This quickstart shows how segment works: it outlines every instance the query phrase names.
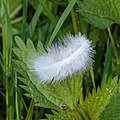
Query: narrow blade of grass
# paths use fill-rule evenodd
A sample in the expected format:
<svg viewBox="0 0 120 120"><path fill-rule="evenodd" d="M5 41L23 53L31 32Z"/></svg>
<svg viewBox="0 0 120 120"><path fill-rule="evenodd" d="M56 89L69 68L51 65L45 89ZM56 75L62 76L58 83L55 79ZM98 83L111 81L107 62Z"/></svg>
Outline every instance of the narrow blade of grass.
<svg viewBox="0 0 120 120"><path fill-rule="evenodd" d="M112 65L112 45L110 44L107 49L106 55L105 58L105 63L103 73L101 84L101 87L103 87L103 85L107 82L108 78L110 75L110 73Z"/></svg>
<svg viewBox="0 0 120 120"><path fill-rule="evenodd" d="M35 27L39 18L40 15L42 11L43 7L41 4L41 2L40 2L33 17L30 24L28 28L27 35L28 38L31 38L35 29ZM45 4L45 0L43 2L43 4Z"/></svg>
<svg viewBox="0 0 120 120"><path fill-rule="evenodd" d="M75 13L73 8L71 11L72 25L73 23L74 32L77 33L78 33L78 29L76 19ZM71 0L68 0L69 4Z"/></svg>
<svg viewBox="0 0 120 120"><path fill-rule="evenodd" d="M15 70L14 74L15 84L15 103L16 115L16 119L19 120L20 120L19 109L18 94L18 87L17 76L17 72Z"/></svg>
<svg viewBox="0 0 120 120"><path fill-rule="evenodd" d="M49 8L50 7L46 4L43 4L43 2L40 3L44 5L42 6L45 8L43 8L47 14L47 16L51 21L54 27L55 27L55 26L57 22L54 15L53 14Z"/></svg>
<svg viewBox="0 0 120 120"><path fill-rule="evenodd" d="M25 41L25 37L26 27L27 21L26 23L27 16L27 12L28 4L28 0L24 0L23 3L23 18L22 31L22 36L24 41Z"/></svg>
<svg viewBox="0 0 120 120"><path fill-rule="evenodd" d="M48 44L50 46L54 39L61 27L68 15L77 1L78 0L71 0L70 2L64 11L57 24L52 34Z"/></svg>
<svg viewBox="0 0 120 120"><path fill-rule="evenodd" d="M28 110L27 115L25 120L32 120L33 111L34 105L34 100L32 99L30 103L29 109Z"/></svg>
<svg viewBox="0 0 120 120"><path fill-rule="evenodd" d="M9 120L14 118L14 96L12 87L10 90L9 87L11 87L8 82L10 82L7 80L9 80L11 69L11 61L12 45L12 31L10 19L9 14L9 10L7 8L7 1L5 1L1 0L1 6L2 4L1 11L2 27L2 31L3 47L3 55L4 63L3 67L4 71L4 75L3 75L5 79L6 96L6 120ZM12 93L10 94L13 95L12 99L10 100L9 101L10 95L8 94Z"/></svg>

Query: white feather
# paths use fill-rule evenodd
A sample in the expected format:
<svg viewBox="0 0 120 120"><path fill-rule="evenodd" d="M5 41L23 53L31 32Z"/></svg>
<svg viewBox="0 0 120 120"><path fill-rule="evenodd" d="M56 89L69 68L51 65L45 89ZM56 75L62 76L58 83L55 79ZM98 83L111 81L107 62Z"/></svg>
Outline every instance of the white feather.
<svg viewBox="0 0 120 120"><path fill-rule="evenodd" d="M46 49L48 50L48 53L44 53L43 55L37 55L33 58L29 60L29 64L28 67L37 78L38 79L44 82L49 82L54 79L56 81L62 80L68 76L70 76L74 73L79 72L81 73L85 71L88 66L92 64L93 60L92 59L94 55L93 55L95 51L94 51L90 41L84 36L80 35L82 34L80 32L79 34L74 36L70 34L66 35L64 38L64 44L58 43L60 44L55 44L50 48Z"/></svg>

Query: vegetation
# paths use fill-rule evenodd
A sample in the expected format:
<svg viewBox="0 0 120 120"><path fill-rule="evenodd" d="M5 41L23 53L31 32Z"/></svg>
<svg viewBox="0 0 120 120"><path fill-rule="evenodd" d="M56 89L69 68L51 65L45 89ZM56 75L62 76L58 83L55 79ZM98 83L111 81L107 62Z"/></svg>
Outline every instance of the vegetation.
<svg viewBox="0 0 120 120"><path fill-rule="evenodd" d="M120 120L120 92L119 88L120 68L120 32L119 28L120 20L120 0L1 0L0 3L0 68L0 120L14 120L12 119L21 120L36 120L40 119L57 120ZM37 51L41 53L46 52L46 47L51 46L55 42L63 35L69 33L76 34L80 32L85 35L88 39L92 40L93 45L96 52L93 65L82 75L78 73L60 82L46 84L39 84L36 80L35 76L32 76L28 70L27 62L27 57L33 54Z"/></svg>

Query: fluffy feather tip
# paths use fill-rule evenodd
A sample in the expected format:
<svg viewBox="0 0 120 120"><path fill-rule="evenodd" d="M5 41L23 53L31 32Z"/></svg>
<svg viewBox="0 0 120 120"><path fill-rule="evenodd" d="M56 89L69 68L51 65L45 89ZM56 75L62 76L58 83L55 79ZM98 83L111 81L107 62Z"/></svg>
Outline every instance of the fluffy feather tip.
<svg viewBox="0 0 120 120"><path fill-rule="evenodd" d="M70 76L75 73L78 72L82 73L93 63L93 59L95 51L94 51L91 43L83 34L82 36L80 32L79 34L74 36L70 34L67 34L64 38L64 44L61 43L55 44L51 47L46 49L48 52L41 55L37 55L31 59L27 60L29 61L29 65L28 66L31 71L37 78L39 80L43 82L49 82L53 80L58 81L62 80L68 76Z"/></svg>

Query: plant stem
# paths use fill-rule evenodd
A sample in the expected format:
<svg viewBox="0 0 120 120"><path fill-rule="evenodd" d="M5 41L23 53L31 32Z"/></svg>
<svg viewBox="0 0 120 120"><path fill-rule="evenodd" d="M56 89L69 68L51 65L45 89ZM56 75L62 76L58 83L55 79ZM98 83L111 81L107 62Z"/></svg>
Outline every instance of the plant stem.
<svg viewBox="0 0 120 120"><path fill-rule="evenodd" d="M15 70L15 99L16 111L16 119L19 120L20 119L19 114L19 109L18 100L18 96L17 83L17 72Z"/></svg>
<svg viewBox="0 0 120 120"><path fill-rule="evenodd" d="M25 120L32 120L33 113L34 103L34 99L32 99L30 103L30 105L28 110L27 115Z"/></svg>
<svg viewBox="0 0 120 120"><path fill-rule="evenodd" d="M111 32L110 27L108 27L108 31L109 35L112 45L114 52L117 62L117 64L120 64L117 52L113 38Z"/></svg>
<svg viewBox="0 0 120 120"><path fill-rule="evenodd" d="M8 120L8 116L10 115L8 115L9 105L8 107L9 103L9 98L8 85L8 79L6 77L5 81L6 79L6 120Z"/></svg>
<svg viewBox="0 0 120 120"><path fill-rule="evenodd" d="M74 10L73 7L71 11L71 15L73 26L75 34L76 33L78 33L78 29L76 19ZM68 0L69 3L71 0Z"/></svg>
<svg viewBox="0 0 120 120"><path fill-rule="evenodd" d="M95 80L94 75L93 67L91 65L90 69L90 73L93 86L94 89L96 90Z"/></svg>

